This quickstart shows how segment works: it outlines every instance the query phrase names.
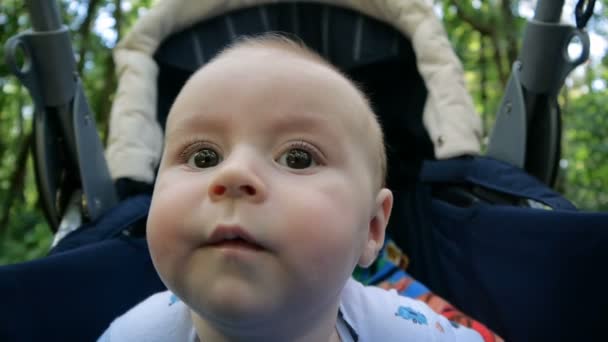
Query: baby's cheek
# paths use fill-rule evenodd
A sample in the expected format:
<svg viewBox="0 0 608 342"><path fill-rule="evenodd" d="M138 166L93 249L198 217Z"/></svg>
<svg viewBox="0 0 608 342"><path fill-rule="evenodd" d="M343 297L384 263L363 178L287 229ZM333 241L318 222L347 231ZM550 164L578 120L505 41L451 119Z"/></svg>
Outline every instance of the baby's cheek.
<svg viewBox="0 0 608 342"><path fill-rule="evenodd" d="M170 250L171 241L173 238L171 232L165 228L169 225L166 219L160 215L156 214L156 215L150 214L147 227L147 239L149 246L150 252L154 255L164 255L167 250Z"/></svg>
<svg viewBox="0 0 608 342"><path fill-rule="evenodd" d="M314 201L309 201L305 210L298 210L294 208L291 222L292 226L289 237L291 241L290 245L303 257L307 258L307 262L319 266L319 271L324 268L335 269L344 269L354 265L358 258L356 254L361 236L364 232L361 211L354 203L353 198L349 199L340 195L339 193L334 192L317 196Z"/></svg>
<svg viewBox="0 0 608 342"><path fill-rule="evenodd" d="M183 249L179 247L180 243L180 235L181 233L176 221L180 217L179 212L175 207L177 204L165 201L157 197L153 202L148 219L147 226L147 239L151 255L154 263L158 271L162 272L173 265L179 263L180 253Z"/></svg>
<svg viewBox="0 0 608 342"><path fill-rule="evenodd" d="M162 229L167 226L166 220L160 214L151 212L148 220L147 229L147 239L151 256L157 268L168 261L169 253L171 249L171 233L166 229Z"/></svg>

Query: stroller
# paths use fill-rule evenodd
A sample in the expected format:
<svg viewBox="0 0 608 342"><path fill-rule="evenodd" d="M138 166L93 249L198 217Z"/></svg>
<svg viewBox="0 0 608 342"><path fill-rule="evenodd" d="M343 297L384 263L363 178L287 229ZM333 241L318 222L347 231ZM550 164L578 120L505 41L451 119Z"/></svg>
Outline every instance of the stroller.
<svg viewBox="0 0 608 342"><path fill-rule="evenodd" d="M197 69L236 37L277 30L297 36L367 89L386 134L389 163L388 186L395 192L395 204L388 232L409 258L408 272L433 290L508 340L550 340L589 339L599 335L607 300L600 297L588 303L580 299L580 293L601 293L603 279L596 266L608 261L608 214L581 212L549 187L554 180L559 152L559 113L555 98L567 73L588 58L588 41L582 30L557 24L564 1L538 1L536 20L529 23L519 63L539 73L523 73L515 66L486 156L480 156L480 124L463 81L462 69L431 6L424 0L363 1L339 0L317 2L223 1L188 2L184 1L160 1L116 48L115 59L120 80L113 108L109 143L104 154L79 83L35 57L40 48L59 66L72 59L67 35L51 2L39 2L32 14L35 32L8 41L8 49L27 48L34 59L30 70L14 69L43 111L37 112L35 155L38 184L47 219L57 234L57 243L46 258L21 264L0 267L0 288L8 295L0 322L0 340L89 340L99 336L112 319L152 293L164 289L153 268L146 249L144 228L151 188L162 149L162 133L168 110L183 83ZM560 52L573 35L587 43L579 59L559 61L549 69L542 54ZM37 35L35 31L56 33Z"/></svg>

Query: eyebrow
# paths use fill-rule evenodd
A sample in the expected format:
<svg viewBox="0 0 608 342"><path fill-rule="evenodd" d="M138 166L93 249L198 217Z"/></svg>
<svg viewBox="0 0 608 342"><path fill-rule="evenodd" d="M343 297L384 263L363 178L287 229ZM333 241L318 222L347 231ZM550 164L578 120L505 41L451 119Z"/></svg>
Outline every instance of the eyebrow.
<svg viewBox="0 0 608 342"><path fill-rule="evenodd" d="M269 134L280 132L290 132L304 130L316 132L327 132L329 127L337 124L337 121L333 120L331 115L311 114L304 116L297 113L288 112L281 114L276 114L272 123L266 128ZM220 134L229 130L231 125L231 120L224 117L217 116L207 117L200 114L183 114L179 121L168 126L166 133L166 139L171 139L175 136L180 136L186 133L191 133L203 129L208 132L212 132Z"/></svg>
<svg viewBox="0 0 608 342"><path fill-rule="evenodd" d="M221 133L229 129L229 123L226 119L206 118L201 113L188 113L190 114L181 113L177 122L170 122L166 129L165 136L166 140L182 136L182 135L202 130Z"/></svg>
<svg viewBox="0 0 608 342"><path fill-rule="evenodd" d="M297 114L285 113L274 120L274 122L267 128L272 132L287 132L303 130L318 132L328 131L328 127L336 124L337 121L331 120L331 114L327 115L315 114L303 116Z"/></svg>

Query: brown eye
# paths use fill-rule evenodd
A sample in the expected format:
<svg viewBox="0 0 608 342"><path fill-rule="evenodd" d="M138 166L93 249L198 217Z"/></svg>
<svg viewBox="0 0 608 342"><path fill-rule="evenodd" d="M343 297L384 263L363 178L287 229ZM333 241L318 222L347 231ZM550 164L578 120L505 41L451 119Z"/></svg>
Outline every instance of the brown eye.
<svg viewBox="0 0 608 342"><path fill-rule="evenodd" d="M208 148L204 148L199 150L192 154L188 161L189 165L196 168L209 168L215 166L220 163L220 158L217 153L218 152Z"/></svg>
<svg viewBox="0 0 608 342"><path fill-rule="evenodd" d="M283 165L293 169L305 169L317 165L310 152L302 149L296 148L292 148L287 151L279 158L278 162Z"/></svg>

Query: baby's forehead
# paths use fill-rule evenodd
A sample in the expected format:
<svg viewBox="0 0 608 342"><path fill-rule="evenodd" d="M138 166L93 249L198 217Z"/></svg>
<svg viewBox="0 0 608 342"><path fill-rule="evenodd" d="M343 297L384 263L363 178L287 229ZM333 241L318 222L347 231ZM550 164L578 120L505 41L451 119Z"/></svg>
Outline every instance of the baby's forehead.
<svg viewBox="0 0 608 342"><path fill-rule="evenodd" d="M237 82L245 78L252 78L263 79L265 75L276 80L287 80L291 82L305 81L322 83L324 87L330 87L344 95L347 91L352 97L359 97L359 93L355 86L334 67L317 55L304 49L299 50L295 48L272 45L238 46L221 53L209 63L197 71L193 78L198 74L207 75L220 75L224 76L238 74L239 78L220 77L227 82ZM329 96L331 94L321 94Z"/></svg>
<svg viewBox="0 0 608 342"><path fill-rule="evenodd" d="M198 111L183 110L183 107L210 107L216 105L230 105L221 101L247 101L253 106L264 106L270 103L280 106L291 106L294 108L283 108L285 115L303 110L318 110L322 115L339 116L340 121L347 123L351 122L359 126L371 112L366 100L354 85L333 68L309 55L296 51L282 50L273 46L267 47L247 46L225 52L197 71L186 84L178 96L169 117L187 115L201 115ZM218 103L215 99L222 99Z"/></svg>

